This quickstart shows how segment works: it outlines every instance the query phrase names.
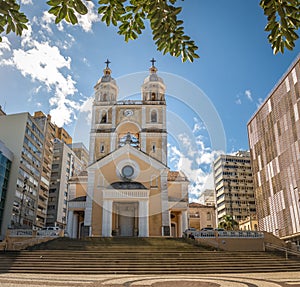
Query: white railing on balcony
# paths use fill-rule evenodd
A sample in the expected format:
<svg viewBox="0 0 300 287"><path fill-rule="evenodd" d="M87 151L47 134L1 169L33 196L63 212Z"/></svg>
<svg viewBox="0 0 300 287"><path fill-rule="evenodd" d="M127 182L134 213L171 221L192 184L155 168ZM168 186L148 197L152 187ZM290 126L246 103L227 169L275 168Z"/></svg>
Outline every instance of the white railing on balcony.
<svg viewBox="0 0 300 287"><path fill-rule="evenodd" d="M149 197L149 190L125 190L121 191L115 190L106 190L108 191L103 191L103 198L106 199L148 199Z"/></svg>

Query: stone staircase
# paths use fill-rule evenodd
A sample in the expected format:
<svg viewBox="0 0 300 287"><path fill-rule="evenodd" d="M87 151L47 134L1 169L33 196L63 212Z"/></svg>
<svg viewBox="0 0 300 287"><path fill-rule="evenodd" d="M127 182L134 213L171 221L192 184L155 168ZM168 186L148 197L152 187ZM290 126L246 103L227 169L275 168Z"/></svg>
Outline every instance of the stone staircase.
<svg viewBox="0 0 300 287"><path fill-rule="evenodd" d="M286 260L283 256L265 252L230 252L210 250L194 245L192 241L188 242L184 239L162 238L91 238L83 240L74 240L66 238L60 238L49 242L40 244L25 251L0 253L0 272L29 273L82 274L198 274L221 273L242 273L267 272L300 271L300 260L292 259Z"/></svg>

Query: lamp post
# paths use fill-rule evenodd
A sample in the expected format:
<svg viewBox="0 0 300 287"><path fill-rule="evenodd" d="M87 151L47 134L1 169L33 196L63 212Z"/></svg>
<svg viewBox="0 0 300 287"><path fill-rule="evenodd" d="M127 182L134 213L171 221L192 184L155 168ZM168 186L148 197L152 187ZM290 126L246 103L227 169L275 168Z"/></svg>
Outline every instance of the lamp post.
<svg viewBox="0 0 300 287"><path fill-rule="evenodd" d="M20 203L19 216L18 220L18 224L19 228L21 226L21 222L22 212L24 201L25 193L27 190L27 183L28 179L29 178L25 177L23 182L22 195Z"/></svg>

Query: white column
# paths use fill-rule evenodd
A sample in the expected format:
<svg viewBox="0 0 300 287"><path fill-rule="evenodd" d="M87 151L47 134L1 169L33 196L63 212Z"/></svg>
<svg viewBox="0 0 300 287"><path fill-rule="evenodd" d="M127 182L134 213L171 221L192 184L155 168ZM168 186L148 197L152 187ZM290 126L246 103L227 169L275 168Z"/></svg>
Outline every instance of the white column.
<svg viewBox="0 0 300 287"><path fill-rule="evenodd" d="M112 235L112 200L104 200L103 203L103 207L102 226L102 236L105 237L111 237Z"/></svg>
<svg viewBox="0 0 300 287"><path fill-rule="evenodd" d="M185 231L188 227L188 222L187 211L185 210L186 211L182 211L182 230Z"/></svg>
<svg viewBox="0 0 300 287"><path fill-rule="evenodd" d="M69 238L70 237L72 236L73 228L73 223L74 211L72 210L68 210L67 225L67 229L66 227Z"/></svg>
<svg viewBox="0 0 300 287"><path fill-rule="evenodd" d="M78 214L74 214L73 219L72 225L73 227L72 226L73 231L72 229L72 234L71 238L75 238L75 239L77 238L78 230Z"/></svg>
<svg viewBox="0 0 300 287"><path fill-rule="evenodd" d="M139 237L148 237L149 235L148 215L148 200L140 200L139 203Z"/></svg>
<svg viewBox="0 0 300 287"><path fill-rule="evenodd" d="M94 193L94 186L95 174L94 170L88 170L88 181L87 192L86 203L85 212L84 225L87 226L91 226L92 224L92 209Z"/></svg>
<svg viewBox="0 0 300 287"><path fill-rule="evenodd" d="M183 226L182 213L178 215L178 219L177 232L177 237L182 237L182 234L184 230L182 228Z"/></svg>
<svg viewBox="0 0 300 287"><path fill-rule="evenodd" d="M168 203L168 191L167 174L167 170L161 177L161 193L162 211L162 228L164 229L165 226L170 226L169 208ZM170 234L162 234L162 236L166 236L171 234L171 230L170 229Z"/></svg>

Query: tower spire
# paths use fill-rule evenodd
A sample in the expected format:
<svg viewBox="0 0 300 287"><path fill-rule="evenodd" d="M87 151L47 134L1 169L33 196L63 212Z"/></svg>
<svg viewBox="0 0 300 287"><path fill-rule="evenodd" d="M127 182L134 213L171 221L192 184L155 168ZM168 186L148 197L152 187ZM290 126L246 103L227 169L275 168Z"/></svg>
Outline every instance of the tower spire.
<svg viewBox="0 0 300 287"><path fill-rule="evenodd" d="M110 62L111 63L108 59L104 62L106 65L106 67L103 71L105 76L109 76L111 73L111 69L109 67Z"/></svg>
<svg viewBox="0 0 300 287"><path fill-rule="evenodd" d="M153 64L152 65L149 70L151 74L153 74L157 72L157 69L154 64L155 64L156 60L153 58L149 61Z"/></svg>

